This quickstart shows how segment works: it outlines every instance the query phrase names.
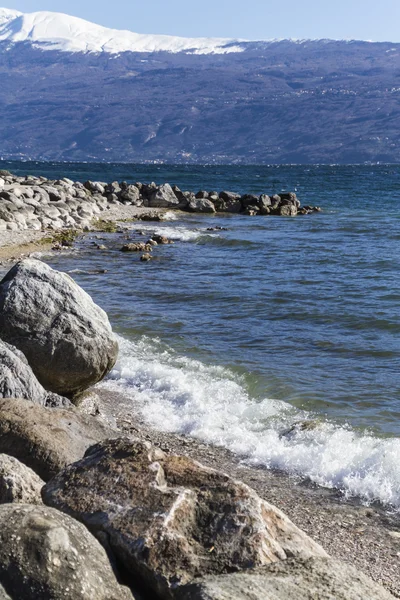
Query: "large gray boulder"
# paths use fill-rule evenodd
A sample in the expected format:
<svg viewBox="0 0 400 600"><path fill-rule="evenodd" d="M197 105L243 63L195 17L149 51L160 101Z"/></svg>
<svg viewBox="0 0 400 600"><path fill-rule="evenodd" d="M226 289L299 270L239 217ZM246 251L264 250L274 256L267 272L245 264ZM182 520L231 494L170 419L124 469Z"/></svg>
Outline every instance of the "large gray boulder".
<svg viewBox="0 0 400 600"><path fill-rule="evenodd" d="M295 560L291 559L279 562L263 568L216 576L211 576L178 589L175 596L175 600L326 600L393 600L393 596L382 587L353 567L339 561L329 558L311 558L307 560Z"/></svg>
<svg viewBox="0 0 400 600"><path fill-rule="evenodd" d="M190 212L207 213L215 213L216 211L214 204L210 200L203 198L193 198L189 203L186 209Z"/></svg>
<svg viewBox="0 0 400 600"><path fill-rule="evenodd" d="M127 185L127 187L122 190L119 195L119 200L123 203L131 204L136 206L140 206L144 203L140 196L140 190L134 185Z"/></svg>
<svg viewBox="0 0 400 600"><path fill-rule="evenodd" d="M22 352L11 345L0 340L0 398L22 398L30 401L36 404L45 405L48 395L48 393L39 382L34 374Z"/></svg>
<svg viewBox="0 0 400 600"><path fill-rule="evenodd" d="M78 393L102 379L114 365L118 355L118 345L105 312L66 274L54 270L43 262L33 259L27 259L18 263L11 269L0 283L0 335L2 339L12 344L24 353L37 378L46 389L64 395L72 395Z"/></svg>
<svg viewBox="0 0 400 600"><path fill-rule="evenodd" d="M298 528L280 511L260 498L252 489L220 472L207 468L187 457L167 455L145 442L123 438L102 442L88 450L84 459L64 469L43 488L42 496L45 503L64 511L85 523L94 534L107 539L113 552L128 571L138 573L154 592L164 598L172 598L174 588L205 574L216 574L268 564L294 556L304 558L327 555L323 549Z"/></svg>
<svg viewBox="0 0 400 600"><path fill-rule="evenodd" d="M13 457L5 454L0 454L0 504L9 503L42 504L41 493L41 489L44 485L44 481L31 469Z"/></svg>
<svg viewBox="0 0 400 600"><path fill-rule="evenodd" d="M24 400L7 399L0 401L0 452L13 456L36 472L43 480L47 481L67 465L82 458L87 448L104 439L117 435L115 431L105 425L95 417L80 413L75 409L54 409L38 406Z"/></svg>
<svg viewBox="0 0 400 600"><path fill-rule="evenodd" d="M167 183L166 183L153 190L148 197L148 207L165 208L177 208L180 203L171 186Z"/></svg>
<svg viewBox="0 0 400 600"><path fill-rule="evenodd" d="M0 582L12 600L132 600L133 596L128 589L119 584L114 574L104 549L82 524L55 510L44 506L22 505L9 504L0 506Z"/></svg>

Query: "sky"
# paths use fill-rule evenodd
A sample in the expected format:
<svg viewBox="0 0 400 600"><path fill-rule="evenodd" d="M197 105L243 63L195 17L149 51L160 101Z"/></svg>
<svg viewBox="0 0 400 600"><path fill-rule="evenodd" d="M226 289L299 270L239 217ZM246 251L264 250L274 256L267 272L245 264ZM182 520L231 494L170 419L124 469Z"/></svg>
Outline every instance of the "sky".
<svg viewBox="0 0 400 600"><path fill-rule="evenodd" d="M0 0L0 7L17 9L22 12L47 11L65 12L111 28L126 29L139 33L165 34L189 37L223 37L255 40L277 38L326 38L400 42L400 0L209 0L115 0L111 1L99 0Z"/></svg>

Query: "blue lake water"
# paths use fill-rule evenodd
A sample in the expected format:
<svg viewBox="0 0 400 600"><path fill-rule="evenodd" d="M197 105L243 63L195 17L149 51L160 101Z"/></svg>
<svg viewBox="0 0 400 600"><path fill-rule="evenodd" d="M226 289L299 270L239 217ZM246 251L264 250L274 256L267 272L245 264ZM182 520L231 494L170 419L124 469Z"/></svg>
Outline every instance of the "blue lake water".
<svg viewBox="0 0 400 600"><path fill-rule="evenodd" d="M400 166L197 166L0 163L0 167L18 174L39 174L54 178L66 176L76 180L171 182L184 189L228 190L251 193L276 193L295 190L303 205L320 205L324 212L295 218L183 215L164 223L126 223L128 237L137 238L137 230L164 232L176 244L156 247L151 263L140 263L137 256L121 253L121 235L102 235L106 251L94 251L92 233L78 241L79 252L41 257L57 269L68 271L109 314L110 321L120 337L121 359L103 387L120 390L139 398L145 420L159 429L182 432L230 448L248 461L304 475L319 484L341 488L346 494L400 505ZM107 274L92 274L95 269L107 269ZM228 231L206 231L218 225ZM299 424L311 420L311 428Z"/></svg>

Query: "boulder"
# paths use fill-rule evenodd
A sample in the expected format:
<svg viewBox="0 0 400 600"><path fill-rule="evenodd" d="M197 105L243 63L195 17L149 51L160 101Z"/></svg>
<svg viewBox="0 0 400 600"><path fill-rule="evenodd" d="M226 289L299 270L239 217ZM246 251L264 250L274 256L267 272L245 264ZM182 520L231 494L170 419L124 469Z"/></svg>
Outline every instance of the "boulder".
<svg viewBox="0 0 400 600"><path fill-rule="evenodd" d="M118 352L118 345L105 312L66 274L54 270L43 262L33 259L26 259L16 264L0 282L0 329L2 338L20 349L26 357L39 382L48 390L67 396L80 392L103 378L115 364Z"/></svg>
<svg viewBox="0 0 400 600"><path fill-rule="evenodd" d="M240 194L234 193L236 192L225 191L221 191L219 194L219 198L223 200L228 203L232 203L240 199Z"/></svg>
<svg viewBox="0 0 400 600"><path fill-rule="evenodd" d="M258 200L257 204L260 209L270 208L271 204L272 204L271 199L267 194L261 194Z"/></svg>
<svg viewBox="0 0 400 600"><path fill-rule="evenodd" d="M297 206L290 204L287 205L281 205L278 210L279 210L279 215L282 216L296 216L298 212Z"/></svg>
<svg viewBox="0 0 400 600"><path fill-rule="evenodd" d="M215 213L216 211L214 204L209 200L205 198L195 198L190 201L186 209L191 212L206 213Z"/></svg>
<svg viewBox="0 0 400 600"><path fill-rule="evenodd" d="M155 242L158 244L164 245L167 244L172 243L167 237L159 234L155 234L151 237L151 241Z"/></svg>
<svg viewBox="0 0 400 600"><path fill-rule="evenodd" d="M47 481L67 465L82 458L87 448L100 441L116 435L115 431L108 427L95 417L83 414L74 409L55 409L40 407L24 400L12 399L0 400L0 452L13 456L29 467L43 479Z"/></svg>
<svg viewBox="0 0 400 600"><path fill-rule="evenodd" d="M122 203L132 204L136 206L141 206L143 203L143 199L140 198L140 192L138 188L134 185L129 185L119 193L119 198Z"/></svg>
<svg viewBox="0 0 400 600"><path fill-rule="evenodd" d="M95 182L88 180L90 181L87 181L83 184L85 188L89 191L93 193L97 192L101 194L104 194L105 190L105 186L100 182L95 181Z"/></svg>
<svg viewBox="0 0 400 600"><path fill-rule="evenodd" d="M195 194L195 198L198 199L208 199L209 195L210 194L206 191L204 190L200 190Z"/></svg>
<svg viewBox="0 0 400 600"><path fill-rule="evenodd" d="M148 197L148 207L167 208L177 208L180 202L176 196L170 185L166 183L153 190Z"/></svg>
<svg viewBox="0 0 400 600"><path fill-rule="evenodd" d="M240 199L243 211L244 210L250 206L257 206L259 199L259 197L252 194L245 194Z"/></svg>
<svg viewBox="0 0 400 600"><path fill-rule="evenodd" d="M5 454L0 454L0 504L9 503L42 504L41 493L41 489L45 482L31 469L13 457Z"/></svg>
<svg viewBox="0 0 400 600"><path fill-rule="evenodd" d="M115 182L108 183L105 189L105 192L108 194L118 194L121 190L121 188L118 182L117 181L113 181Z"/></svg>
<svg viewBox="0 0 400 600"><path fill-rule="evenodd" d="M21 398L40 405L45 405L48 395L48 393L38 381L29 365L27 360L23 354L14 347L0 340L0 398Z"/></svg>
<svg viewBox="0 0 400 600"><path fill-rule="evenodd" d="M152 244L148 243L138 242L136 243L129 243L122 246L120 250L123 252L135 252L144 251L148 252L152 251Z"/></svg>
<svg viewBox="0 0 400 600"><path fill-rule="evenodd" d="M323 549L298 528L280 511L260 498L252 489L222 473L205 467L185 456L168 456L144 441L121 438L101 443L88 450L84 459L68 467L51 480L41 491L44 502L65 512L82 521L97 536L106 536L115 555L128 571L138 573L146 584L164 598L173 598L172 589L207 574L216 574L265 565L294 556L304 558L327 555Z"/></svg>
<svg viewBox="0 0 400 600"><path fill-rule="evenodd" d="M128 589L119 584L112 569L104 549L82 524L51 508L41 506L9 504L0 506L0 583L13 600L132 600L133 596Z"/></svg>
<svg viewBox="0 0 400 600"><path fill-rule="evenodd" d="M208 577L179 588L174 596L174 600L328 600L393 600L393 596L382 587L353 567L330 558L311 558L307 560L296 560L290 559L276 563L267 567L241 572Z"/></svg>

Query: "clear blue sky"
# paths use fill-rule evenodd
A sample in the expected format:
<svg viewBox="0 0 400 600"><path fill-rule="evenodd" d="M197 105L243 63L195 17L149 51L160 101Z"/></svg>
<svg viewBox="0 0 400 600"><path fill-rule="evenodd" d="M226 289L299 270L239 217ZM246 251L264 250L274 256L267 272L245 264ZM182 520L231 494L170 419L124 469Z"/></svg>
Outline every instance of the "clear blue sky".
<svg viewBox="0 0 400 600"><path fill-rule="evenodd" d="M247 39L263 39L288 37L297 38L345 38L400 42L400 0L197 0L111 0L0 0L0 6L17 9L23 12L32 12L42 10L65 12L112 28L127 29L140 33L153 33L197 37L202 36L225 37L239 37Z"/></svg>

